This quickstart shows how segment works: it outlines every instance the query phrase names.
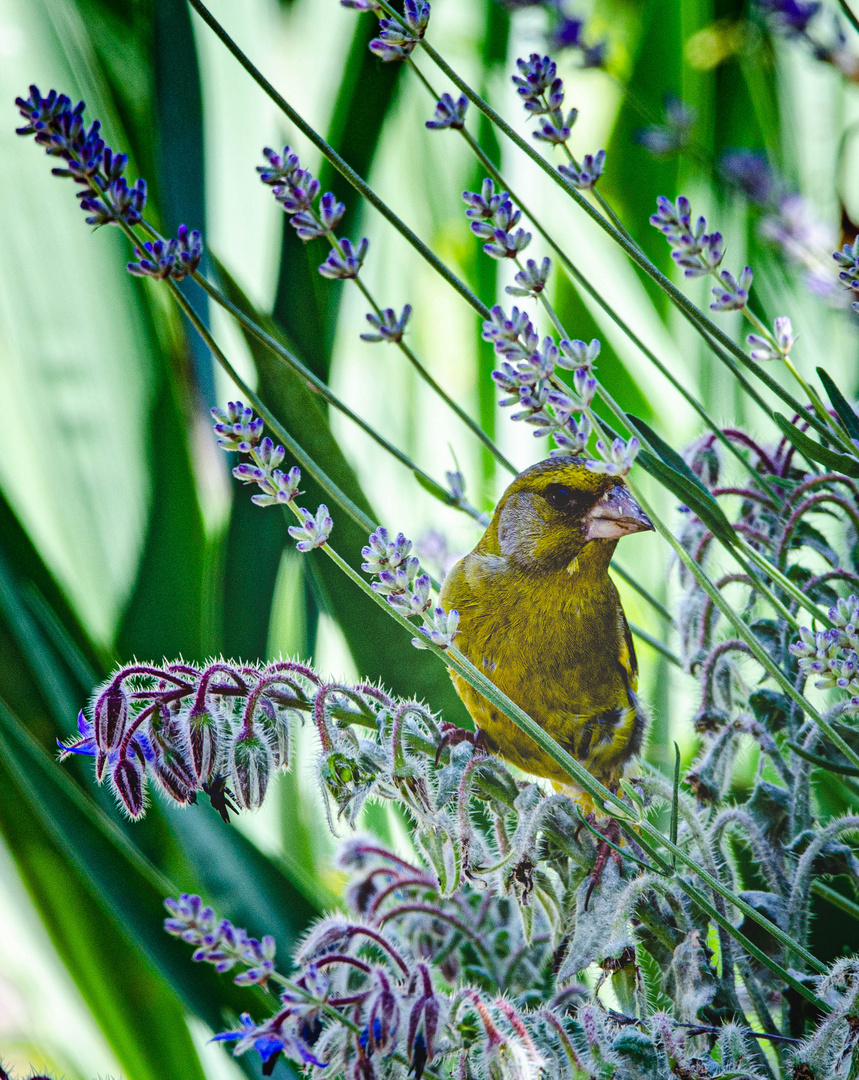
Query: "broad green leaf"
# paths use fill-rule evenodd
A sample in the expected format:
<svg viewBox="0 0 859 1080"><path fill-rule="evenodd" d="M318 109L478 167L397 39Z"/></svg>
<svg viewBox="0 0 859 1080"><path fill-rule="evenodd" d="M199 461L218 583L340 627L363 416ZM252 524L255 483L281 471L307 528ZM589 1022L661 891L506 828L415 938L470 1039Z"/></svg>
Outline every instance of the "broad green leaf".
<svg viewBox="0 0 859 1080"><path fill-rule="evenodd" d="M156 874L141 887L140 860L118 859L109 839L94 824L95 808L85 815L79 804L84 798L53 760L44 755L5 706L0 701L0 827L24 881L60 954L128 1075L143 1080L160 1080L170 1074L202 1079L203 1074L175 994L161 978L172 968L179 977L181 958L174 942L161 932L162 942L155 938L162 915ZM201 979L199 991L185 977L183 1005L217 1027L221 1023L220 998L214 994L211 979ZM141 931L149 937L152 947L144 956L136 949Z"/></svg>
<svg viewBox="0 0 859 1080"><path fill-rule="evenodd" d="M831 403L843 425L849 437L854 440L859 440L859 417L826 371L818 366L817 372Z"/></svg>
<svg viewBox="0 0 859 1080"><path fill-rule="evenodd" d="M717 537L729 547L735 543L734 530L718 503L680 457L654 432L643 421L628 415L628 419L633 428L641 434L660 456L643 449L639 454L637 460L645 470L662 483L698 516Z"/></svg>
<svg viewBox="0 0 859 1080"><path fill-rule="evenodd" d="M824 447L794 425L782 414L775 412L772 417L788 440L799 452L812 461L818 462L831 471L843 473L848 476L855 478L859 477L859 459Z"/></svg>

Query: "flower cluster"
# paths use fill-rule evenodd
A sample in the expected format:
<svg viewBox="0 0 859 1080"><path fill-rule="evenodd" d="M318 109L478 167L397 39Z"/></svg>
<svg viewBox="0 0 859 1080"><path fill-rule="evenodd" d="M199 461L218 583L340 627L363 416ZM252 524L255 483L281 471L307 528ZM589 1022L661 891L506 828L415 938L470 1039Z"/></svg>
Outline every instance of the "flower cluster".
<svg viewBox="0 0 859 1080"><path fill-rule="evenodd" d="M16 103L26 123L15 131L22 136L32 134L48 155L62 159L66 165L52 169L54 176L71 178L84 189L77 193L81 208L87 213L86 222L92 226L123 223L128 229L141 223L147 196L146 182L141 178L130 186L124 174L129 160L126 154L116 152L106 145L101 133L101 122L95 119L87 129L84 123L85 104L82 100L72 108L70 99L52 89L44 99L37 86L31 85L29 99L17 98ZM128 271L135 276L180 280L197 270L203 254L203 241L199 231L180 224L177 239L146 241L142 248L134 248L138 259L127 264Z"/></svg>
<svg viewBox="0 0 859 1080"><path fill-rule="evenodd" d="M16 130L19 135L33 135L49 156L62 159L66 165L52 169L53 175L71 178L85 189L78 193L81 207L88 214L87 223L95 226L123 221L131 227L141 221L147 193L145 180L140 179L130 186L124 174L128 161L127 155L114 152L102 139L100 121L94 120L87 129L83 117L85 106L83 100L73 107L69 98L52 89L44 99L36 85L30 85L30 98L17 97L16 103L26 124Z"/></svg>
<svg viewBox="0 0 859 1080"><path fill-rule="evenodd" d="M485 239L484 252L491 257L497 259L511 258L516 260L531 242L532 234L518 226L522 213L514 206L507 191L495 191L493 180L486 178L483 183L481 193L464 191L462 197L467 206L466 215L470 220L473 233L481 239Z"/></svg>
<svg viewBox="0 0 859 1080"><path fill-rule="evenodd" d="M852 595L846 600L842 598L828 611L832 627L815 633L805 627L799 629L800 640L790 646L790 652L797 657L800 669L807 675L818 676L814 685L820 689L839 689L851 695L850 704L852 708L859 708L859 596Z"/></svg>
<svg viewBox="0 0 859 1080"><path fill-rule="evenodd" d="M578 190L592 190L603 173L606 154L604 150L599 150L595 155L587 154L584 157L580 166L569 164L559 166L559 172Z"/></svg>
<svg viewBox="0 0 859 1080"><path fill-rule="evenodd" d="M169 898L164 901L170 917L165 920L164 929L170 934L196 947L192 961L211 963L220 974L230 971L238 964L245 969L234 977L234 982L240 986L259 985L265 987L275 968L276 948L274 938L268 935L259 940L249 937L245 931L235 927L226 919L218 920L210 907L204 905L199 896L183 894L177 899Z"/></svg>
<svg viewBox="0 0 859 1080"><path fill-rule="evenodd" d="M291 719L307 708L318 679L302 665L282 661L266 665L230 664L216 660L202 667L181 662L161 665L131 664L124 667L96 691L87 713L80 712L77 739L60 744L62 753L94 756L97 781L108 779L121 805L133 819L145 812L147 779L151 779L164 794L180 805L195 804L199 791L209 796L225 818L235 803L248 810L260 807L274 771L288 767Z"/></svg>
<svg viewBox="0 0 859 1080"><path fill-rule="evenodd" d="M558 77L556 63L548 56L532 53L528 60L517 59L518 74L512 77L525 110L529 115L539 118L539 129L533 133L535 139L566 148L568 163L559 167L559 171L576 190L589 190L593 188L603 172L606 155L603 149L594 154L587 154L580 165L566 147L579 111L575 108L564 111L565 90L562 79Z"/></svg>
<svg viewBox="0 0 859 1080"><path fill-rule="evenodd" d="M859 244L845 244L842 250L833 253L833 258L840 268L838 277L853 294L859 296ZM859 299L852 304L854 310L859 312Z"/></svg>
<svg viewBox="0 0 859 1080"><path fill-rule="evenodd" d="M849 80L859 82L859 56L848 46L846 34L840 21L836 17L832 21L833 33L829 40L816 36L811 27L821 21L816 18L823 5L817 0L757 0L757 5L767 18L772 28L791 39L804 41L810 48L815 59L831 65Z"/></svg>
<svg viewBox="0 0 859 1080"><path fill-rule="evenodd" d="M692 133L697 119L697 111L690 105L675 96L668 96L665 101L664 120L662 124L649 125L636 132L636 140L653 154L661 157L680 152L690 145Z"/></svg>
<svg viewBox="0 0 859 1080"><path fill-rule="evenodd" d="M788 188L783 179L761 153L743 149L727 151L720 160L720 171L725 180L744 195L761 212L756 229L760 236L778 249L788 263L801 269L808 289L835 306L843 301L829 257L836 240L835 232L829 223L823 221L809 200Z"/></svg>
<svg viewBox="0 0 859 1080"><path fill-rule="evenodd" d="M285 457L285 449L263 434L264 427L262 419L255 417L253 411L239 401L228 403L225 412L215 407L211 410L219 446L226 451L248 455L251 460L240 464L233 469L233 475L243 483L256 485L261 493L252 496L252 501L259 506L290 505L300 493L301 471L295 466L285 473L280 467ZM333 522L326 506L321 504L315 515L302 507L296 510L302 524L289 527L288 532L297 542L296 546L299 551L306 552L327 542L333 527Z"/></svg>
<svg viewBox="0 0 859 1080"><path fill-rule="evenodd" d="M747 343L752 347L750 354L751 358L757 361L766 361L778 359L782 359L788 355L796 340L790 317L782 316L774 319L774 329L767 337L757 334L749 334L746 339Z"/></svg>
<svg viewBox="0 0 859 1080"><path fill-rule="evenodd" d="M559 12L559 5L553 1L548 4L551 16L556 14L557 20L551 30L549 37L550 48L561 50L571 49L579 52L582 68L601 68L605 63L608 51L608 43L605 39L589 42L584 35L584 20Z"/></svg>
<svg viewBox="0 0 859 1080"><path fill-rule="evenodd" d="M448 129L461 130L464 126L466 113L468 105L468 99L464 96L460 96L458 100L454 101L450 94L444 93L438 101L433 119L426 122L426 128L435 130Z"/></svg>
<svg viewBox="0 0 859 1080"><path fill-rule="evenodd" d="M425 0L405 0L403 14L400 18L380 18L379 23L380 30L379 37L370 42L370 50L384 62L401 61L409 57L420 40L424 37L430 17L430 4Z"/></svg>
<svg viewBox="0 0 859 1080"><path fill-rule="evenodd" d="M203 242L199 230L190 231L185 225L179 225L177 238L166 241L159 240L145 243L142 249L136 247L135 252L140 260L127 263L128 272L136 276L148 276L158 279L171 278L178 281L197 270L203 254Z"/></svg>
<svg viewBox="0 0 859 1080"><path fill-rule="evenodd" d="M593 427L591 404L598 387L592 370L601 345L595 338L588 345L584 341L563 339L556 343L550 336L540 339L527 313L514 306L509 316L500 305L495 305L483 326L482 337L493 344L496 354L504 359L491 376L505 396L499 401L502 406L520 406L511 418L535 427L535 437L552 437L560 451L586 456ZM633 437L627 442L617 437L609 443L602 439L596 441L597 459L589 458L585 464L593 471L616 475L628 474L639 449L639 441ZM555 372L558 368L573 371L572 387L562 381Z"/></svg>
<svg viewBox="0 0 859 1080"><path fill-rule="evenodd" d="M422 572L419 560L410 554L413 542L400 533L393 540L386 529L379 527L369 536L368 543L362 550L362 571L375 577L371 587L405 618L419 617L423 620L418 632L423 636L411 640L416 648L425 648L428 641L442 649L451 646L458 631L459 615L456 610L446 611L441 606L432 604L430 576Z"/></svg>
<svg viewBox="0 0 859 1080"><path fill-rule="evenodd" d="M676 874L662 876L656 866L641 872L642 852L632 831L595 891L589 886L597 848L574 800L512 776L504 762L475 749L471 742L448 739L436 717L420 703L393 700L375 687L318 684L306 709L318 725L322 750L318 775L350 822L368 797L394 800L409 817L415 853L404 858L372 838L352 837L342 846L341 865L349 874L343 909L315 923L295 953L296 975L288 978L276 970L273 946L219 919L197 896L168 901L167 930L195 947L194 958L226 971L241 967L237 982L277 984L280 993L273 1015L258 1022L244 1013L237 1028L215 1038L235 1044L235 1053L259 1052L268 1074L281 1056L308 1067L314 1080L330 1074L375 1080L407 1069L419 1078L430 1068L440 1078L483 1075L529 1080L537 1076L610 1076L617 1080L671 1080L676 1076L734 1075L760 1080L768 1062L741 1018L747 987L762 1001L781 993L781 983L759 964L752 969L723 932L718 945L731 964L713 965L706 914L681 896ZM823 866L847 867L833 841L857 822L851 817L805 837L797 851L785 834L787 818L772 783L762 784L746 809L731 808L705 822L686 794L679 794L677 842L714 874L736 872L724 857L729 832L749 846L771 892L742 894L766 913L787 910L788 897L808 894L810 878ZM844 1026L828 1022L807 1045L785 1037L775 1047L814 1063L842 1053L852 1037ZM840 963L820 986L843 992L826 997L843 1017L855 998ZM672 787L655 777L635 781L642 804L671 802ZM608 1011L598 997L607 982L618 1006ZM579 981L578 974L593 965L600 975L595 985ZM734 1001L727 1022L718 1002Z"/></svg>
<svg viewBox="0 0 859 1080"><path fill-rule="evenodd" d="M345 206L330 192L323 194L319 200L320 184L310 171L301 167L299 156L287 145L280 154L270 148L264 148L265 165L256 167L262 182L272 188L274 197L289 216L289 222L304 243L324 236L333 247L327 259L318 268L320 275L334 279L346 279L358 277L370 243L364 237L355 246L346 238L337 239L335 231L345 212Z"/></svg>
<svg viewBox="0 0 859 1080"><path fill-rule="evenodd" d="M706 218L699 216L694 226L691 220L691 205L685 196L678 197L676 205L666 197L660 195L657 199L657 212L651 216L650 223L664 234L672 249L672 258L684 271L686 277L692 278L710 275L716 271L724 256L722 235L717 231L708 234Z"/></svg>

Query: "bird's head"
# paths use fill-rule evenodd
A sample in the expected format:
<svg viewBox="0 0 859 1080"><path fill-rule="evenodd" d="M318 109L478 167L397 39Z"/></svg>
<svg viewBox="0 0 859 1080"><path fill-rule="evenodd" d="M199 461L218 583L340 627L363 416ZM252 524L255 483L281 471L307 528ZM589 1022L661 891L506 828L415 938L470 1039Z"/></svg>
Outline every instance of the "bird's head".
<svg viewBox="0 0 859 1080"><path fill-rule="evenodd" d="M543 461L522 472L505 491L497 505L493 519L478 549L484 554L505 555L529 573L552 572L567 566L590 545L595 556L607 566L618 539L631 533L654 529L652 524L621 479L590 471L578 459L557 457Z"/></svg>

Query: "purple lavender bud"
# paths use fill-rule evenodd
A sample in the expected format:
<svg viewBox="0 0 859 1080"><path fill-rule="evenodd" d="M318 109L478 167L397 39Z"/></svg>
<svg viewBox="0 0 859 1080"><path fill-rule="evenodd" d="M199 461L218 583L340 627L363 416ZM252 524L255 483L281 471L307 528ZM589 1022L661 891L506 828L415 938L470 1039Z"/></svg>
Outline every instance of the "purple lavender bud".
<svg viewBox="0 0 859 1080"><path fill-rule="evenodd" d="M580 368L575 371L573 380L575 390L583 406L588 407L591 403L595 394L597 383L595 378L591 376L586 368Z"/></svg>
<svg viewBox="0 0 859 1080"><path fill-rule="evenodd" d="M258 809L264 800L273 765L271 749L265 737L255 730L243 731L237 735L228 749L229 766L233 789L237 801L243 809L253 810Z"/></svg>
<svg viewBox="0 0 859 1080"><path fill-rule="evenodd" d="M332 250L324 263L319 266L318 271L322 276L333 279L348 279L357 277L367 253L369 241L364 237L355 248L348 239L342 239L338 241L341 251Z"/></svg>
<svg viewBox="0 0 859 1080"><path fill-rule="evenodd" d="M401 23L398 18L383 18L379 20L380 33L378 38L372 40L369 45L370 50L384 62L403 60L411 54L417 44L424 36L430 16L430 6L428 2L417 3L416 0L406 0Z"/></svg>
<svg viewBox="0 0 859 1080"><path fill-rule="evenodd" d="M577 119L578 109L572 107L565 116L560 109L552 110L542 122L539 129L533 133L533 138L551 143L553 145L561 145L567 142L570 137L572 127Z"/></svg>
<svg viewBox="0 0 859 1080"><path fill-rule="evenodd" d="M636 140L651 153L659 157L678 152L690 144L693 129L697 119L697 110L677 97L670 95L665 98L664 124L651 125L637 131L635 135Z"/></svg>
<svg viewBox="0 0 859 1080"><path fill-rule="evenodd" d="M466 113L468 105L468 99L463 95L455 102L450 94L444 93L437 102L434 116L432 120L426 122L426 127L433 130L448 129L461 130L464 126Z"/></svg>
<svg viewBox="0 0 859 1080"><path fill-rule="evenodd" d="M320 182L306 170L296 170L293 174L289 183L282 186L274 187L273 192L276 199L287 213L297 215L311 210L313 203L318 195L321 188Z"/></svg>
<svg viewBox="0 0 859 1080"><path fill-rule="evenodd" d="M274 972L276 947L274 937L267 935L260 942L255 939L247 939L242 948L242 962L252 965L246 971L236 976L234 980L235 984L241 986L257 985L266 986L268 980Z"/></svg>
<svg viewBox="0 0 859 1080"><path fill-rule="evenodd" d="M375 329L376 333L365 333L360 335L362 340L375 343L380 342L398 343L402 340L404 332L412 311L412 306L406 303L399 318L393 309L389 308L382 311L381 316L371 313L366 314L366 319Z"/></svg>
<svg viewBox="0 0 859 1080"><path fill-rule="evenodd" d="M387 595L388 603L407 618L416 615L421 615L430 607L430 580L427 574L421 574L408 583L406 568L401 568L393 573L387 571L380 575L376 591ZM412 592L403 591L410 587Z"/></svg>
<svg viewBox="0 0 859 1080"><path fill-rule="evenodd" d="M538 98L548 90L556 80L557 64L548 56L541 56L536 53L532 53L527 61L523 59L517 59L518 76L513 76L512 81L517 88L517 92L527 101Z"/></svg>
<svg viewBox="0 0 859 1080"><path fill-rule="evenodd" d="M714 300L710 305L711 310L720 311L741 310L747 306L753 275L752 269L746 265L737 281L729 271L722 270L719 275L721 284L711 289Z"/></svg>
<svg viewBox="0 0 859 1080"><path fill-rule="evenodd" d="M238 401L228 403L226 412L213 407L211 413L215 422L214 429L218 439L218 444L223 450L249 453L260 444L264 427L263 418L255 418L252 410Z"/></svg>
<svg viewBox="0 0 859 1080"><path fill-rule="evenodd" d="M293 538L297 540L296 547L300 552L306 552L323 545L327 542L333 527L333 521L325 504L320 504L315 516L309 511L303 508L299 510L303 520L301 525L289 527L288 532Z"/></svg>
<svg viewBox="0 0 859 1080"><path fill-rule="evenodd" d="M110 777L112 786L120 802L131 818L138 819L143 815L145 802L144 795L144 773L143 766L136 754L132 757L121 757L112 768Z"/></svg>
<svg viewBox="0 0 859 1080"><path fill-rule="evenodd" d="M586 154L583 159L582 165L578 168L572 165L559 165L559 172L571 182L572 186L578 190L589 190L593 188L603 173L606 154L605 150L600 149L595 155Z"/></svg>
<svg viewBox="0 0 859 1080"><path fill-rule="evenodd" d="M425 639L413 638L411 644L417 648L426 648L426 638L439 648L445 649L451 646L458 631L459 613L454 609L446 613L444 608L437 606L433 610L431 619L424 615L425 623L418 629Z"/></svg>
<svg viewBox="0 0 859 1080"><path fill-rule="evenodd" d="M764 154L744 149L728 150L721 156L719 165L720 171L726 180L742 192L750 202L760 206L768 205L776 194L777 179Z"/></svg>
<svg viewBox="0 0 859 1080"><path fill-rule="evenodd" d="M513 233L509 233L500 228L493 232L493 241L484 245L483 249L486 254L495 259L516 258L530 243L533 234L520 228Z"/></svg>
<svg viewBox="0 0 859 1080"><path fill-rule="evenodd" d="M577 339L572 341L563 338L559 343L559 349L558 366L568 370L590 369L599 355L601 346L598 339L592 339L589 344Z"/></svg>
<svg viewBox="0 0 859 1080"><path fill-rule="evenodd" d="M515 277L516 286L507 286L505 290L508 294L520 297L537 297L544 289L551 270L551 259L545 257L539 267L535 260L529 259L524 270L520 270Z"/></svg>
<svg viewBox="0 0 859 1080"><path fill-rule="evenodd" d="M271 186L281 185L289 182L293 174L299 167L299 156L293 152L289 146L285 146L280 154L270 148L264 148L263 155L267 161L267 165L257 167L262 183Z"/></svg>
<svg viewBox="0 0 859 1080"><path fill-rule="evenodd" d="M596 449L603 460L590 460L586 462L586 467L591 471L612 476L622 476L628 474L640 449L639 440L634 436L626 443L620 438L616 438L610 448L601 440L596 441Z"/></svg>
<svg viewBox="0 0 859 1080"><path fill-rule="evenodd" d="M466 191L462 193L463 201L467 203L469 207L466 211L466 217L472 220L488 219L492 218L501 206L509 200L509 193L505 191L495 192L493 179L485 178L482 184L480 193Z"/></svg>
<svg viewBox="0 0 859 1080"><path fill-rule="evenodd" d="M202 258L203 252L203 244L200 232L196 230L190 231L186 225L180 225L177 238L164 241L160 240L145 242L143 249L135 248L140 261L127 263L127 271L135 276L148 276L161 280L168 278L181 281L187 274L195 272Z"/></svg>
<svg viewBox="0 0 859 1080"><path fill-rule="evenodd" d="M757 0L758 6L771 20L774 28L792 37L800 36L805 34L809 23L821 8L820 0Z"/></svg>
<svg viewBox="0 0 859 1080"><path fill-rule="evenodd" d="M361 12L378 11L382 10L377 0L340 0L341 6Z"/></svg>
<svg viewBox="0 0 859 1080"><path fill-rule="evenodd" d="M113 680L96 700L93 716L93 733L96 747L105 752L118 748L124 735L128 718L128 696L121 681Z"/></svg>

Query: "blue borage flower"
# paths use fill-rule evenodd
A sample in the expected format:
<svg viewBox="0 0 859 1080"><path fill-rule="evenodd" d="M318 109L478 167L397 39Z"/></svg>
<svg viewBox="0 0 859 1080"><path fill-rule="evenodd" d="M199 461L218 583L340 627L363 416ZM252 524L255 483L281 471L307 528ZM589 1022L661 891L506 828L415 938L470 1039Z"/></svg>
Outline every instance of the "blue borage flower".
<svg viewBox="0 0 859 1080"><path fill-rule="evenodd" d="M287 1024L288 1016L279 1016L258 1024L253 1021L249 1013L243 1013L240 1018L241 1028L236 1031L224 1032L214 1036L210 1041L235 1042L234 1054L238 1056L250 1050L254 1050L260 1054L264 1067L264 1075L270 1075L272 1067L281 1054L285 1057L302 1065L313 1065L319 1068L327 1068L327 1063L321 1061L316 1057L311 1049Z"/></svg>

